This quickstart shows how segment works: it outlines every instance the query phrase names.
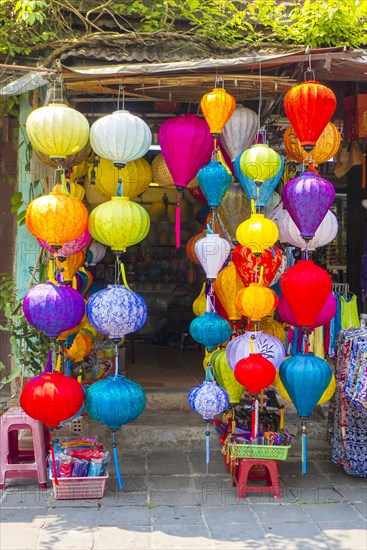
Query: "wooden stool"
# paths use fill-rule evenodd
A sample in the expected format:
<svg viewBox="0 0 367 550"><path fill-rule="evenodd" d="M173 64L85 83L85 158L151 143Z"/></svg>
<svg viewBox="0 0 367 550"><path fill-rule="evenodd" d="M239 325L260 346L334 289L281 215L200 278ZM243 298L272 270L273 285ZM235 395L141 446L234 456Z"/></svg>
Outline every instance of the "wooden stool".
<svg viewBox="0 0 367 550"><path fill-rule="evenodd" d="M235 469L233 477L233 483L237 488L237 498L245 497L248 492L272 492L274 498L281 498L280 492L278 472L278 464L276 460L246 459L239 459L239 466ZM267 484L266 486L248 486L247 482L252 479L261 480L266 480Z"/></svg>
<svg viewBox="0 0 367 550"><path fill-rule="evenodd" d="M46 453L46 449L45 438L47 434L42 423L31 418L20 408L11 408L1 417L0 432L0 490L5 489L5 482L6 478L38 478L39 487L42 491L47 488ZM19 429L31 430L32 434L34 451L23 451L19 450L18 439ZM31 462L22 462L26 460L31 460Z"/></svg>

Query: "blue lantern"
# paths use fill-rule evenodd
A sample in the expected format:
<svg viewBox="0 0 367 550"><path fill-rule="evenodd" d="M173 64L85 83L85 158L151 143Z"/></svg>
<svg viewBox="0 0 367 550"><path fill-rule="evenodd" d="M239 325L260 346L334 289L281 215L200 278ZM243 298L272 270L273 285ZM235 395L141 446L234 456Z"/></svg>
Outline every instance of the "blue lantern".
<svg viewBox="0 0 367 550"><path fill-rule="evenodd" d="M227 341L230 337L232 333L231 327L228 321L223 318L214 311L212 312L206 312L192 321L189 328L192 338L196 341L203 345L206 349L211 350L215 349L219 345Z"/></svg>
<svg viewBox="0 0 367 550"><path fill-rule="evenodd" d="M244 190L249 200L255 199L255 205L258 207L263 207L266 205L279 182L282 176L284 168L284 160L281 156L281 166L276 175L271 178L265 180L258 189L254 181L243 174L240 167L240 162L241 154L234 160L234 168L237 179Z"/></svg>
<svg viewBox="0 0 367 550"><path fill-rule="evenodd" d="M219 161L210 161L207 165L200 169L197 175L198 183L206 198L209 206L217 208L220 204L224 196L228 190L232 181L232 174L228 172L226 168Z"/></svg>
<svg viewBox="0 0 367 550"><path fill-rule="evenodd" d="M116 431L123 425L131 422L141 415L146 405L146 395L144 389L139 384L120 375L109 376L92 384L87 390L85 401L85 408L90 417L97 421L107 425L112 431L112 443L114 459L119 488L122 489L124 484L119 468L116 444Z"/></svg>
<svg viewBox="0 0 367 550"><path fill-rule="evenodd" d="M107 335L112 339L120 339L127 335L136 331L143 327L147 318L147 308L144 299L138 294L122 285L110 285L105 289L101 290L93 294L88 300L86 307L87 318L94 328Z"/></svg>

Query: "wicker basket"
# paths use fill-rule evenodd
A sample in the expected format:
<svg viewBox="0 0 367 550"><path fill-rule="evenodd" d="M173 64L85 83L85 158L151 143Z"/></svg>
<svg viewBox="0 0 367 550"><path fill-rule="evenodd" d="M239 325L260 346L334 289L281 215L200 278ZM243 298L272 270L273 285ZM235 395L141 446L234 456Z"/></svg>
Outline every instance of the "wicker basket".
<svg viewBox="0 0 367 550"><path fill-rule="evenodd" d="M58 478L58 484L56 484L54 478L51 478L53 485L53 490L55 499L60 500L94 499L98 499L103 497L106 481L109 476L108 470L105 476L95 477L80 477Z"/></svg>
<svg viewBox="0 0 367 550"><path fill-rule="evenodd" d="M286 460L287 458L288 452L291 446L273 446L261 445L239 444L230 444L230 454L232 458L264 459L273 460Z"/></svg>

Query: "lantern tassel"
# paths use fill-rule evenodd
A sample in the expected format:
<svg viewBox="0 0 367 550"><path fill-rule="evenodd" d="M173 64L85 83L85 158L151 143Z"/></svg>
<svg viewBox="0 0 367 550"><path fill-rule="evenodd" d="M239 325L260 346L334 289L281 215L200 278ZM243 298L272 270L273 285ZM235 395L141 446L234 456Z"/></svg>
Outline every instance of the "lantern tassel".
<svg viewBox="0 0 367 550"><path fill-rule="evenodd" d="M56 466L55 454L54 449L54 441L51 433L50 449L51 453L51 457L53 474L55 485L58 485L57 471Z"/></svg>
<svg viewBox="0 0 367 550"><path fill-rule="evenodd" d="M307 432L306 421L302 419L302 475L308 474L307 473Z"/></svg>
<svg viewBox="0 0 367 550"><path fill-rule="evenodd" d="M178 250L181 246L180 232L181 224L181 191L182 190L178 189L178 193L176 209L175 229L176 237L176 247Z"/></svg>
<svg viewBox="0 0 367 550"><path fill-rule="evenodd" d="M205 433L206 437L206 473L208 474L209 465L210 461L210 433L209 429L210 425L208 421L207 423L207 428Z"/></svg>
<svg viewBox="0 0 367 550"><path fill-rule="evenodd" d="M119 490L122 490L124 486L124 482L121 473L119 466L118 455L117 451L116 438L116 431L112 429L112 444L114 461L116 474L119 488Z"/></svg>

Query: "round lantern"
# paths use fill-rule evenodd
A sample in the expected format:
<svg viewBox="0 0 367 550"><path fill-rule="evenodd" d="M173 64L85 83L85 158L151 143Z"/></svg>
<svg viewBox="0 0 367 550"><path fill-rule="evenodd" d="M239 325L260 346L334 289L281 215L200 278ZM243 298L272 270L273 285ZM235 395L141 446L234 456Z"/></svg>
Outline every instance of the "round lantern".
<svg viewBox="0 0 367 550"><path fill-rule="evenodd" d="M196 242L200 239L205 238L206 234L205 230L200 232L196 234L189 239L186 245L186 253L189 259L189 260L198 265L200 265L200 261L196 254L195 250L195 246Z"/></svg>
<svg viewBox="0 0 367 550"><path fill-rule="evenodd" d="M332 90L325 86L315 81L306 81L290 89L286 94L284 98L284 104L285 112L293 127L302 147L307 151L312 150L321 134L334 113L336 106L336 97Z"/></svg>
<svg viewBox="0 0 367 550"><path fill-rule="evenodd" d="M335 197L335 189L331 183L312 172L305 172L299 176L289 181L283 189L282 196L284 206L289 213L295 224L300 231L301 236L306 240L310 240L314 236L317 229L321 223L333 202Z"/></svg>
<svg viewBox="0 0 367 550"><path fill-rule="evenodd" d="M325 303L332 289L332 283L330 275L320 267L315 265L313 261L309 260L299 260L296 264L284 272L279 281L282 294L294 313L298 325L306 328L313 327L317 317Z"/></svg>
<svg viewBox="0 0 367 550"><path fill-rule="evenodd" d="M300 236L299 230L286 210L284 210L278 224L280 239L281 242L286 242L303 250L307 249L311 251L328 244L336 237L338 230L338 222L336 216L329 210L320 224L311 240L307 242Z"/></svg>
<svg viewBox="0 0 367 550"><path fill-rule="evenodd" d="M261 318L272 313L276 309L278 301L276 293L272 290L259 284L251 284L238 292L236 298L236 307L244 316L248 317L253 321L260 321Z"/></svg>
<svg viewBox="0 0 367 550"><path fill-rule="evenodd" d="M93 207L106 202L110 199L97 191L96 191L94 183L93 185L88 178L86 178L84 184L85 189L86 193L86 198L89 205Z"/></svg>
<svg viewBox="0 0 367 550"><path fill-rule="evenodd" d="M232 115L225 125L222 132L221 142L228 153L232 161L238 157L241 153L250 147L255 137L258 127L258 117L255 112L241 105L237 105Z"/></svg>
<svg viewBox="0 0 367 550"><path fill-rule="evenodd" d="M84 397L84 392L80 383L73 378L57 372L52 373L48 372L26 383L20 397L20 405L26 414L50 427L57 427L63 421L77 414L83 405Z"/></svg>
<svg viewBox="0 0 367 550"><path fill-rule="evenodd" d="M88 245L91 239L91 236L89 232L88 228L86 228L83 234L75 240L65 243L62 247L57 250L57 256L60 258L66 258L80 251ZM53 248L49 246L47 242L40 239L37 239L39 243L43 248L47 250L53 254L55 252Z"/></svg>
<svg viewBox="0 0 367 550"><path fill-rule="evenodd" d="M175 187L175 183L171 174L169 170L166 162L161 152L154 157L151 165L152 175L152 181L156 183L161 187L166 188L171 188ZM195 177L188 183L187 187L192 190L198 186L197 178Z"/></svg>
<svg viewBox="0 0 367 550"><path fill-rule="evenodd" d="M233 370L230 368L226 359L226 349L214 351L210 359L213 367L214 375L219 385L228 392L229 399L231 404L239 403L241 397L245 390L245 389L235 378Z"/></svg>
<svg viewBox="0 0 367 550"><path fill-rule="evenodd" d="M86 307L86 313L89 321L95 329L107 335L113 339L120 339L129 334L137 331L143 327L147 318L147 308L145 302L141 296L121 285L109 285L107 288L95 293L88 299Z"/></svg>
<svg viewBox="0 0 367 550"><path fill-rule="evenodd" d="M123 186L123 195L130 198L134 198L142 193L148 188L152 178L152 170L149 164L146 160L141 158L127 163L123 168L120 173L111 160L100 158L97 166L91 164L88 171L88 176L91 180L91 173L94 169L95 190L110 198L116 195L119 183L119 178L121 175Z"/></svg>
<svg viewBox="0 0 367 550"><path fill-rule="evenodd" d="M266 144L257 144L243 152L240 158L240 168L243 174L248 178L256 182L261 183L275 177L281 169L282 163L280 155Z"/></svg>
<svg viewBox="0 0 367 550"><path fill-rule="evenodd" d="M58 259L56 259L56 265L59 270L63 272L63 280L67 282L72 281L72 280L76 273L80 268L84 264L86 256L85 252L82 250L71 255L62 262Z"/></svg>
<svg viewBox="0 0 367 550"><path fill-rule="evenodd" d="M71 196L81 201L84 199L85 194L85 190L83 186L75 182L71 181L67 181L66 184L67 190ZM62 192L62 183L58 183L53 187L52 192L53 193L58 192Z"/></svg>
<svg viewBox="0 0 367 550"><path fill-rule="evenodd" d="M232 321L239 321L243 315L236 309L236 298L237 294L244 286L237 272L233 262L229 262L225 268L221 270L213 284L213 287L215 294L219 299L226 312L228 319Z"/></svg>
<svg viewBox="0 0 367 550"><path fill-rule="evenodd" d="M102 158L110 160L120 169L129 162L141 158L147 153L152 141L152 135L150 130L146 123L139 117L133 115L125 110L118 110L109 115L104 116L94 122L90 131L90 139L91 145L95 153Z"/></svg>
<svg viewBox="0 0 367 550"><path fill-rule="evenodd" d="M224 88L214 88L212 91L204 95L201 100L200 105L202 111L205 119L208 124L211 133L216 139L222 132L223 128L234 112L236 105L234 97L227 93Z"/></svg>
<svg viewBox="0 0 367 550"><path fill-rule="evenodd" d="M229 406L229 400L227 392L215 382L209 381L205 381L200 385L192 389L189 393L188 400L190 407L196 412L202 416L204 420L209 421L213 419L218 414L226 410Z"/></svg>
<svg viewBox="0 0 367 550"><path fill-rule="evenodd" d="M276 370L273 364L267 359L260 354L250 354L249 357L240 360L236 365L234 371L234 376L239 383L247 388L250 393L257 394L263 389L273 383L276 377Z"/></svg>
<svg viewBox="0 0 367 550"><path fill-rule="evenodd" d="M257 207L265 207L268 203L275 189L282 177L284 170L284 161L282 157L280 157L280 164L279 168L275 174L261 183L260 187L256 184L255 180L248 177L244 174L241 168L241 161L242 155L240 155L235 159L234 166L235 174L246 195L249 200L255 199L255 203Z"/></svg>
<svg viewBox="0 0 367 550"><path fill-rule="evenodd" d="M263 268L262 284L267 287L271 285L276 274L282 262L282 254L279 248L275 247L264 250L261 256L255 256L250 249L240 245L237 245L232 253L232 259L238 273L244 285L247 286L252 283L255 283L256 273L258 268Z"/></svg>
<svg viewBox="0 0 367 550"><path fill-rule="evenodd" d="M215 161L211 161L199 171L197 175L197 179L199 186L202 190L207 200L209 206L212 207L217 208L228 190L232 180L232 174L219 162Z"/></svg>
<svg viewBox="0 0 367 550"><path fill-rule="evenodd" d="M106 253L106 247L102 244L96 241L93 241L88 249L87 258L89 265L93 266L100 262L104 257Z"/></svg>
<svg viewBox="0 0 367 550"><path fill-rule="evenodd" d="M232 371L239 360L244 358L249 357L250 353L255 353L260 354L271 361L277 370L283 361L285 356L285 352L284 347L280 340L274 336L266 334L261 331L246 331L245 333L232 339L228 344L226 348L226 355L227 361Z"/></svg>
<svg viewBox="0 0 367 550"><path fill-rule="evenodd" d="M232 333L231 327L228 321L219 316L216 312L205 312L204 314L194 319L190 324L190 333L193 339L203 345L206 349L211 350L215 349L218 345L222 344L228 340Z"/></svg>
<svg viewBox="0 0 367 550"><path fill-rule="evenodd" d="M26 131L33 147L38 150L50 156L51 159L59 160L63 160L69 155L73 155L82 149L87 144L89 136L89 124L84 115L74 109L62 104L55 103L44 107L41 107L31 112L26 121Z"/></svg>
<svg viewBox="0 0 367 550"><path fill-rule="evenodd" d="M93 346L93 342L91 338L85 332L81 331L75 337L71 346L67 351L67 357L71 360L77 362L83 361L86 356L92 351Z"/></svg>
<svg viewBox="0 0 367 550"><path fill-rule="evenodd" d="M37 329L45 332L48 337L52 338L56 338L63 332L71 329L78 325L83 318L85 310L85 305L84 300L80 293L70 287L64 286L57 286L50 282L33 286L28 292L23 299L23 312L28 322Z"/></svg>
<svg viewBox="0 0 367 550"><path fill-rule="evenodd" d="M233 182L230 186L227 192L221 202L218 211L218 217L228 234L228 236L232 241L236 241L236 231L239 224L251 216L251 205L246 196L246 195L238 182Z"/></svg>
<svg viewBox="0 0 367 550"><path fill-rule="evenodd" d="M63 193L55 193L53 194L40 196L32 201L29 205L26 212L26 225L31 234L53 246L61 246L82 236L87 228L88 220L88 212L84 204L80 201Z"/></svg>
<svg viewBox="0 0 367 550"><path fill-rule="evenodd" d="M239 225L236 232L236 236L239 243L250 249L253 254L259 256L267 249L274 245L278 238L279 234L277 226L272 220L265 218L263 214L252 214L250 218Z"/></svg>
<svg viewBox="0 0 367 550"><path fill-rule="evenodd" d="M339 149L341 140L341 136L339 131L333 123L329 122L318 139L314 148L309 153L303 149L292 126L289 126L286 130L284 136L284 143L286 151L289 157L299 163L312 164L317 165L325 162L332 158L336 154Z"/></svg>
<svg viewBox="0 0 367 550"><path fill-rule="evenodd" d="M231 250L228 241L220 237L219 234L212 234L208 233L205 237L198 240L195 244L195 252L206 274L207 280L214 281L218 273L227 259Z"/></svg>
<svg viewBox="0 0 367 550"><path fill-rule="evenodd" d="M136 203L131 201L126 197L112 197L112 200L98 206L91 212L89 220L89 230L92 236L98 241L109 246L114 250L124 252L128 246L136 244L144 239L149 231L150 223L150 219L148 213L143 207Z"/></svg>

